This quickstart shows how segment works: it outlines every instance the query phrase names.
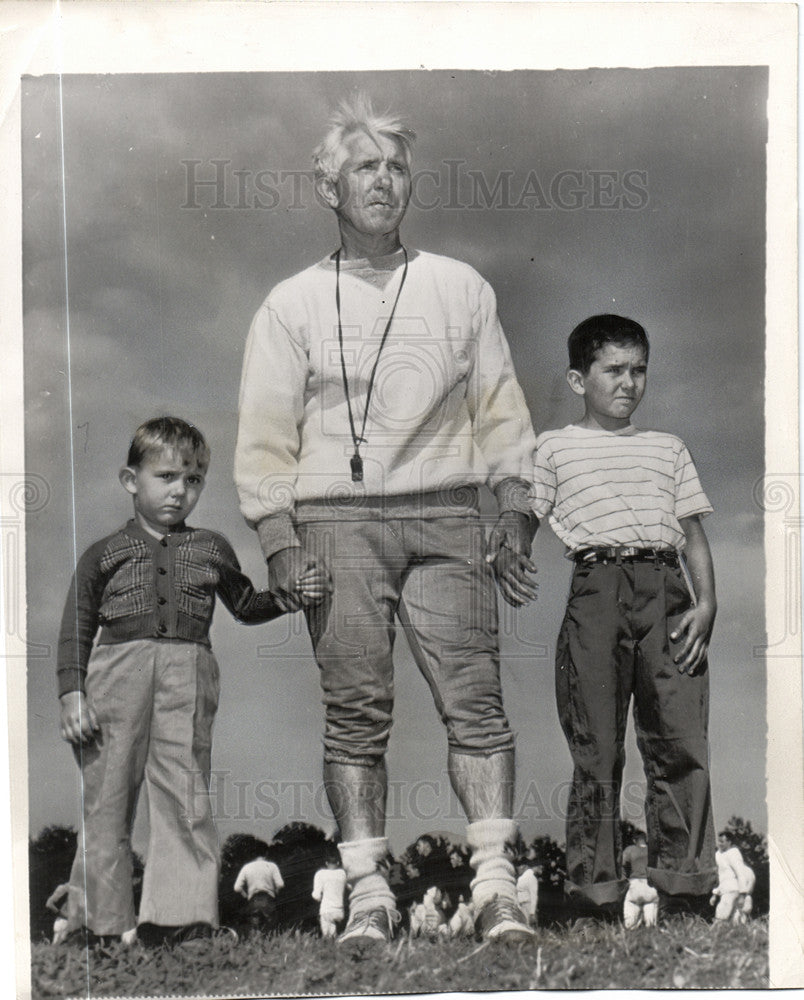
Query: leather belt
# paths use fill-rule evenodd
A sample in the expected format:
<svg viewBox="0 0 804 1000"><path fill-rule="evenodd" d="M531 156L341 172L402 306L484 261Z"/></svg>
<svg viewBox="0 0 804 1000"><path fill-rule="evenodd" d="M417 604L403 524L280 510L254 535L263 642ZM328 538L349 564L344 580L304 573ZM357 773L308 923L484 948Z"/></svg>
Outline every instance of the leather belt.
<svg viewBox="0 0 804 1000"><path fill-rule="evenodd" d="M583 565L612 562L619 564L626 562L648 562L675 567L679 565L679 559L677 551L673 549L653 549L630 546L617 546L613 547L595 547L582 549L575 553L573 557L576 564Z"/></svg>

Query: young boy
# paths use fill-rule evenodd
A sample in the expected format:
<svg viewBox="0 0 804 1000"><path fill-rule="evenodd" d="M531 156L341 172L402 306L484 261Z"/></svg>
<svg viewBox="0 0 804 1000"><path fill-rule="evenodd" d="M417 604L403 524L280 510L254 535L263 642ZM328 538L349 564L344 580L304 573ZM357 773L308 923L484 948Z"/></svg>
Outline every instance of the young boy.
<svg viewBox="0 0 804 1000"><path fill-rule="evenodd" d="M712 510L683 441L668 433L639 430L629 422L645 391L649 346L644 329L633 320L603 314L583 321L569 336L569 386L584 402L585 414L578 423L540 435L536 448L534 513L540 519L546 516L575 564L567 608L557 643L556 692L560 720L575 765L567 819L567 890L589 915L618 908L627 884L622 871L619 804L628 706L633 696L636 735L647 778L646 815L649 859L647 873L651 885L669 896L707 896L716 880L707 744L708 704L707 651L716 611L713 565L700 518Z"/></svg>
<svg viewBox="0 0 804 1000"><path fill-rule="evenodd" d="M82 773L83 825L70 879L68 924L71 931L85 926L93 935L129 937L135 922L130 841L137 796L143 780L147 789L149 836L139 920L140 938L150 943L167 938L210 933L218 924L218 844L208 796L212 727L218 701L219 671L208 640L216 593L235 617L248 624L269 621L284 611L270 592L255 592L224 536L185 524L203 490L210 452L199 430L174 417L160 417L144 423L135 433L119 482L133 498L134 516L125 526L91 546L80 559L70 588L61 627L57 668L63 738L71 742ZM323 596L328 582L309 569L297 582L302 601L313 604Z"/></svg>

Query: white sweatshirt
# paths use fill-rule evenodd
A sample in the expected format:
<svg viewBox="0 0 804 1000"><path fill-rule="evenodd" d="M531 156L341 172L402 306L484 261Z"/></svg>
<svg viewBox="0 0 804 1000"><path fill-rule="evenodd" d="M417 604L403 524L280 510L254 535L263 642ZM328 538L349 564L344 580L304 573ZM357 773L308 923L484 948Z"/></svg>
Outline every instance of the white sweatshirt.
<svg viewBox="0 0 804 1000"><path fill-rule="evenodd" d="M273 551L291 543L287 531L295 504L338 497L343 507L362 497L405 497L486 484L493 489L510 477L530 481L535 438L525 400L513 369L508 346L497 316L495 295L487 282L466 263L424 252L409 250L409 269L377 371L362 447L364 482L352 483L349 460L354 450L342 374L335 295L335 262L329 257L276 286L257 312L247 341L240 392L240 422L235 458L235 480L244 517L251 525L276 518ZM343 350L356 433L360 435L370 375L403 273L402 251L384 258L341 261L340 285Z"/></svg>

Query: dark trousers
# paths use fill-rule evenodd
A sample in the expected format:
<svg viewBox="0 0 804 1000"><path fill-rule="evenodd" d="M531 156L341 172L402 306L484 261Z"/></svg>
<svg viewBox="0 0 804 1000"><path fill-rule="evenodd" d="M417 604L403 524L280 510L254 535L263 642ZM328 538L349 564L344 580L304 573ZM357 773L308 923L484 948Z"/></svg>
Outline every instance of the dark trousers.
<svg viewBox="0 0 804 1000"><path fill-rule="evenodd" d="M621 868L620 803L627 715L632 696L636 735L647 778L646 816L648 845L648 878L653 886L669 894L704 895L716 883L715 846L708 764L708 671L705 663L695 676L680 673L673 659L679 648L668 637L692 601L680 568L652 562L601 563L575 566L566 613L558 640L556 663L556 692L560 720L573 759L574 771L567 816L567 891L597 905L618 902L628 885Z"/></svg>
<svg viewBox="0 0 804 1000"><path fill-rule="evenodd" d="M261 930L266 931L274 928L276 917L276 900L266 891L256 891L249 899L246 905L245 910L249 925L252 930Z"/></svg>

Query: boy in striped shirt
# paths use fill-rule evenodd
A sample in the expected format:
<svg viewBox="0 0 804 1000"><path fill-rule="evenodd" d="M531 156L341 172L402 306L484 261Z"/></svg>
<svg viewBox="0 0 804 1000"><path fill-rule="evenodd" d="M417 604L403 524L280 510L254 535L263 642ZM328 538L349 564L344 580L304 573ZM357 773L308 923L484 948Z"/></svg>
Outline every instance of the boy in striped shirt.
<svg viewBox="0 0 804 1000"><path fill-rule="evenodd" d="M610 314L585 319L569 336L569 386L584 401L584 417L574 425L543 433L536 442L533 509L538 519L547 516L575 564L567 607L556 649L556 691L560 719L575 766L567 817L567 889L581 912L600 914L619 906L627 886L622 867L619 807L628 706L633 696L636 735L647 778L648 881L667 897L705 897L717 880L708 762L708 692L707 651L716 611L714 575L710 552L700 519L712 510L685 444L672 434L637 429L629 422L645 391L649 344L644 329L634 321Z"/></svg>

